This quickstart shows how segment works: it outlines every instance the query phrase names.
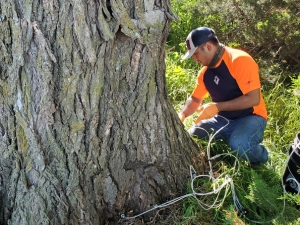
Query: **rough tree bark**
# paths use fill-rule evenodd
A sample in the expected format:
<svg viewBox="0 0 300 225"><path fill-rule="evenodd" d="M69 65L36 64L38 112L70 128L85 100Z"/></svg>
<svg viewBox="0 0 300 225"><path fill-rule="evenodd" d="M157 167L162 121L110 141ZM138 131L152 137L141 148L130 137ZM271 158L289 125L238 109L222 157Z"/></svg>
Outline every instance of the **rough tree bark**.
<svg viewBox="0 0 300 225"><path fill-rule="evenodd" d="M121 214L133 210L135 214L148 209L153 205L177 196L186 188L189 167L199 150L185 131L167 97L165 74L165 45L170 23L175 17L171 11L169 0L85 0L28 0L24 1L1 0L0 5L0 176L0 224L98 224L117 223Z"/></svg>

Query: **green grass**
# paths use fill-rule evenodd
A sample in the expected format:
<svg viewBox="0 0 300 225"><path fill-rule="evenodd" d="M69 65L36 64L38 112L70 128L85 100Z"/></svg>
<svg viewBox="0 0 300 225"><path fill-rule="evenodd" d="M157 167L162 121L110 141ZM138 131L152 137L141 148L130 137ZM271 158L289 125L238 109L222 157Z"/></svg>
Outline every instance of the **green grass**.
<svg viewBox="0 0 300 225"><path fill-rule="evenodd" d="M220 192L219 201L224 200L219 207L206 210L208 206L213 205L217 195L202 196L196 198L190 197L184 200L181 205L181 209L177 213L171 224L272 224L277 225L296 224L300 224L300 211L295 206L300 204L300 197L290 194L283 196L281 184L281 178L286 165L286 160L288 156L287 152L297 133L300 132L300 113L299 106L300 78L296 75L287 82L279 75L276 82L263 84L263 94L267 107L269 115L268 122L263 143L269 149L269 159L266 165L260 167L254 170L250 168L247 162L239 161L239 168L234 164L235 159L229 156L216 159L213 163L213 169L217 182L221 183L225 181L224 176L230 177L233 182L236 194L241 205L249 212L243 217L238 216L233 203L232 192L225 193L225 188ZM191 93L193 89L197 75L197 68L185 69L178 57L178 53L169 53L166 60L167 70L167 82L170 100L172 101L175 109L178 113L182 108L186 99ZM213 190L213 185L206 177L199 177L195 182L195 190L202 192L209 192ZM212 142L210 146L210 152L211 156L229 152L229 147L221 141L216 142ZM187 130L192 125L197 116L195 114L185 120L184 124ZM203 151L207 150L208 141L195 140ZM190 194L192 190L188 182L188 187ZM204 207L203 208L203 204L208 204ZM217 177L222 174L221 178ZM239 169L238 173L235 172Z"/></svg>

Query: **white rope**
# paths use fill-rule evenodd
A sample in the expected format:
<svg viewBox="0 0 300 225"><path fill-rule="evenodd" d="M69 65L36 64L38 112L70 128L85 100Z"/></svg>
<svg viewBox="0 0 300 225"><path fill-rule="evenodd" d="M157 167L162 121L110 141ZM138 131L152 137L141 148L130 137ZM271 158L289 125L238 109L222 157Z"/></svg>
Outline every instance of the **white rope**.
<svg viewBox="0 0 300 225"><path fill-rule="evenodd" d="M229 188L227 187L231 182L232 184L232 179L230 178L226 175L223 182L220 184L218 183L219 179L215 179L213 183L213 190L205 193L197 192L194 189L194 181L199 178L206 177L210 178L211 180L211 177L207 175L195 175L195 171L193 167L191 166L190 165L191 185L192 193L184 195L159 205L155 205L150 209L139 214L134 216L127 216L124 214L121 215L121 218L126 219L134 219L151 211L169 206L188 197L194 197L203 208L203 209L208 210L214 208L219 208L223 203L228 193ZM214 200L213 204L209 205L202 202L196 197L200 196L204 196L211 195L213 194L217 195L216 199ZM221 191L224 188L226 188L225 195L224 193L224 197L219 203L218 200Z"/></svg>
<svg viewBox="0 0 300 225"><path fill-rule="evenodd" d="M230 189L231 184L233 184L232 180L229 176L225 174L221 174L218 178L215 178L213 172L212 164L211 160L213 160L219 157L224 155L228 155L232 156L236 158L235 163L238 162L237 158L233 155L226 153L217 155L211 158L210 157L210 145L213 138L217 134L225 127L230 123L224 116L223 118L227 120L227 124L220 128L210 139L208 143L207 150L208 161L210 170L208 175L197 175L195 169L190 165L191 187L192 193L184 195L159 205L155 205L150 209L139 214L134 216L126 216L125 214L121 214L121 218L126 219L134 219L143 215L149 212L157 209L166 207L184 199L188 197L194 197L202 208L206 210L209 210L213 208L219 208L222 206L225 199ZM213 190L209 192L203 193L195 191L194 186L194 181L199 178L204 178L202 177L206 177L212 180ZM212 194L216 195L214 202L210 205L207 204L200 201L198 197L210 195L214 195ZM225 188L224 198L219 201L220 193L223 188ZM237 171L235 174L239 173ZM239 171L239 166L238 169Z"/></svg>
<svg viewBox="0 0 300 225"><path fill-rule="evenodd" d="M191 187L192 193L187 194L176 198L159 205L155 205L150 209L139 214L134 216L126 216L125 214L121 214L121 218L126 219L134 219L143 215L151 211L166 207L171 205L188 197L194 197L197 201L200 206L205 210L209 210L213 208L219 208L223 205L224 201L228 194L229 190L231 190L233 200L234 208L238 212L238 216L258 224L270 222L275 219L282 215L285 209L285 197L283 205L284 203L283 209L279 215L271 220L262 222L249 219L246 215L247 211L240 203L234 188L234 184L232 178L228 175L224 173L219 175L216 179L213 173L212 160L216 159L222 156L229 155L235 158L234 167L234 170L237 166L237 170L231 175L234 176L238 174L240 169L239 161L236 156L228 153L219 154L214 156L215 157L210 157L210 148L211 142L216 135L229 124L229 120L223 117L223 118L227 120L227 124L222 127L210 137L207 147L207 154L209 166L209 175L197 175L195 170L191 165L190 167ZM212 181L212 191L203 193L195 191L194 186L195 180L201 178L206 178L205 177ZM216 195L215 199L211 205L205 203L200 201L199 197L206 196L209 195ZM300 146L300 141L297 146L293 150L286 162L283 168L286 168L287 163L295 150ZM288 180L294 180L298 186L298 195L300 191L300 183L293 178L289 178ZM221 190L225 188L225 191L222 199L219 200L221 191ZM286 193L282 178L282 185L284 196ZM200 129L205 129L201 128L197 128Z"/></svg>

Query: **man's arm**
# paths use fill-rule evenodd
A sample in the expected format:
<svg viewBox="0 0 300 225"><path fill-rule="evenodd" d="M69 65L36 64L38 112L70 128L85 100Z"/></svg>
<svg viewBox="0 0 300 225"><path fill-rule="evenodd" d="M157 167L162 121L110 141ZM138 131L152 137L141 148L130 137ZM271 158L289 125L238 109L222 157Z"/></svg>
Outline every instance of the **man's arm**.
<svg viewBox="0 0 300 225"><path fill-rule="evenodd" d="M204 100L201 98L196 98L192 96L188 98L186 102L184 107L180 113L183 113L185 117L187 117L193 114L198 108L202 102Z"/></svg>
<svg viewBox="0 0 300 225"><path fill-rule="evenodd" d="M223 102L217 102L217 104L216 105L219 111L228 111L241 110L245 109L250 108L259 104L260 102L260 88L258 88L243 95L239 97L232 100L227 101Z"/></svg>

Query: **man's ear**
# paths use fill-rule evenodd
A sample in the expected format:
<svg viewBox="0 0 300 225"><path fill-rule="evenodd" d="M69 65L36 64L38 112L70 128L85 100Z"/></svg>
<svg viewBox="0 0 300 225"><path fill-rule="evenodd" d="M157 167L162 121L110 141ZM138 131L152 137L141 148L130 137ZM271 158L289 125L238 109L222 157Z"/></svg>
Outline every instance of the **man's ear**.
<svg viewBox="0 0 300 225"><path fill-rule="evenodd" d="M208 43L207 41L206 46L209 52L210 51L212 50L212 45L209 41Z"/></svg>

